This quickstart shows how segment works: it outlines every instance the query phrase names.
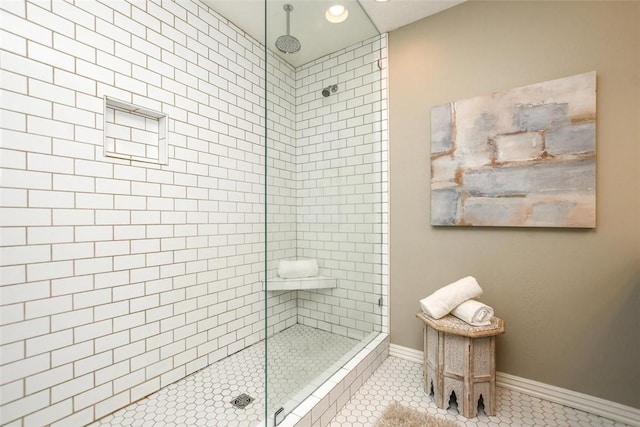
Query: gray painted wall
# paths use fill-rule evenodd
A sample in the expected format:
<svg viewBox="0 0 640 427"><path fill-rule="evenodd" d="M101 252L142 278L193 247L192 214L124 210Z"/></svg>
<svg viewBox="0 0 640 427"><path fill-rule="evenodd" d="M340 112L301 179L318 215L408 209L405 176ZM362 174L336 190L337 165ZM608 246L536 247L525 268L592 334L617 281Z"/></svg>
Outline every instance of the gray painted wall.
<svg viewBox="0 0 640 427"><path fill-rule="evenodd" d="M500 371L640 408L640 142L640 2L489 2L471 1L390 33L389 39L390 107L390 228L391 343L422 350L421 325L414 315L419 309L418 300L444 285L466 275L474 275L485 290L482 300L494 307L497 315L505 319L507 332L498 340L497 363ZM597 70L597 226L596 230L430 227L430 197L429 193L430 109L435 105L593 70Z"/></svg>

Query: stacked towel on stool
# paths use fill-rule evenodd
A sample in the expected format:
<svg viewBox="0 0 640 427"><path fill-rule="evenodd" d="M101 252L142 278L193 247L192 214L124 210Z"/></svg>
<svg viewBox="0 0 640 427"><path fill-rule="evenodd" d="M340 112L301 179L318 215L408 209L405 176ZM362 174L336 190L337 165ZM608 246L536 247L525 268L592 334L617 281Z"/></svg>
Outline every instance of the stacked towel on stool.
<svg viewBox="0 0 640 427"><path fill-rule="evenodd" d="M456 317L473 326L485 326L491 324L491 320L494 314L493 308L476 300L467 300L456 307L451 313Z"/></svg>
<svg viewBox="0 0 640 427"><path fill-rule="evenodd" d="M318 276L319 267L316 259L301 259L299 260L280 260L278 264L278 268L277 272L279 277L285 279L295 279Z"/></svg>
<svg viewBox="0 0 640 427"><path fill-rule="evenodd" d="M435 319L439 319L450 313L473 326L485 326L490 324L494 313L493 308L473 299L479 297L482 293L482 289L475 278L470 275L439 289L420 301L421 308L427 315Z"/></svg>

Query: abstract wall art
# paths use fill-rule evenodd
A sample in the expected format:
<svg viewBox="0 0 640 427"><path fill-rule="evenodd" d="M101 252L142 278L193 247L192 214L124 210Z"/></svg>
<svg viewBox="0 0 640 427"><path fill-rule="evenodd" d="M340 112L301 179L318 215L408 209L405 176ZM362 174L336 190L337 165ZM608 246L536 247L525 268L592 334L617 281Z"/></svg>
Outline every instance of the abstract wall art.
<svg viewBox="0 0 640 427"><path fill-rule="evenodd" d="M569 227L580 228L595 228L596 169L596 72L589 72L577 75L436 106L431 109L431 224L437 226Z"/></svg>

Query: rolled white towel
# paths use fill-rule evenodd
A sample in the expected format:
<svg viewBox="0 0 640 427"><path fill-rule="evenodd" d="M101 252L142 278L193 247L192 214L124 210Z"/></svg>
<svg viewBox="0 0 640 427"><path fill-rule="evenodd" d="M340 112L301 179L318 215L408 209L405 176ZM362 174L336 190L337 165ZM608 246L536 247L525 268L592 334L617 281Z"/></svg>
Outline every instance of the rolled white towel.
<svg viewBox="0 0 640 427"><path fill-rule="evenodd" d="M473 326L486 326L491 324L491 320L494 314L493 308L477 300L468 300L455 307L451 314L460 319Z"/></svg>
<svg viewBox="0 0 640 427"><path fill-rule="evenodd" d="M423 311L432 318L439 319L451 312L457 306L467 300L478 297L482 294L482 290L475 278L471 276L468 276L439 289L427 297L421 300L420 303Z"/></svg>
<svg viewBox="0 0 640 427"><path fill-rule="evenodd" d="M319 267L316 259L302 259L300 260L280 260L278 264L278 277L285 279L292 279L318 276Z"/></svg>

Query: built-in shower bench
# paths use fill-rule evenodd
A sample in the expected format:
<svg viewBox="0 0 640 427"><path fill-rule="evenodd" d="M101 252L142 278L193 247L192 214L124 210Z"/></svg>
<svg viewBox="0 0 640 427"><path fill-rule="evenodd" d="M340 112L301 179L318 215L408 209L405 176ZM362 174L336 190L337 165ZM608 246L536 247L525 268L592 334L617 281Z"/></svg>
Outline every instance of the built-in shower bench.
<svg viewBox="0 0 640 427"><path fill-rule="evenodd" d="M313 276L315 277L298 278L292 279L274 278L270 279L266 282L262 281L263 289L271 291L307 290L316 289L336 288L338 279L325 276Z"/></svg>

